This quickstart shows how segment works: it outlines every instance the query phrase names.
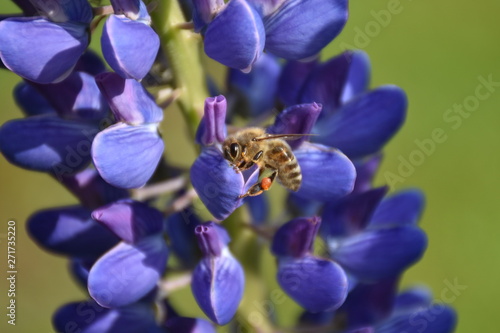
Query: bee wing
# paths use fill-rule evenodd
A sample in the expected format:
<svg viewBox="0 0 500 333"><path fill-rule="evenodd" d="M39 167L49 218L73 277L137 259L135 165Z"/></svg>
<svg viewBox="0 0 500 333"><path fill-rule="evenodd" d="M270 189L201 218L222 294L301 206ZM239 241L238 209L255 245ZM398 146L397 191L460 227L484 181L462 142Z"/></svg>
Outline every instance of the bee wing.
<svg viewBox="0 0 500 333"><path fill-rule="evenodd" d="M297 139L304 136L314 136L317 134L275 134L277 135L271 134L267 134L266 136L258 137L254 138L253 141L261 141L279 138L286 140L292 140Z"/></svg>

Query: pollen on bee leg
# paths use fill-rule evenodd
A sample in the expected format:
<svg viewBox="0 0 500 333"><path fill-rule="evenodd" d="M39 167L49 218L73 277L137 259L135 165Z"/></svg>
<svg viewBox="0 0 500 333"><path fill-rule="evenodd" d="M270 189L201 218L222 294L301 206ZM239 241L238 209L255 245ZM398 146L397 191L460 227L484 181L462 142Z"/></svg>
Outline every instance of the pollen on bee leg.
<svg viewBox="0 0 500 333"><path fill-rule="evenodd" d="M266 177L262 179L261 182L260 186L262 190L267 191L271 187L272 183L272 181L270 177Z"/></svg>

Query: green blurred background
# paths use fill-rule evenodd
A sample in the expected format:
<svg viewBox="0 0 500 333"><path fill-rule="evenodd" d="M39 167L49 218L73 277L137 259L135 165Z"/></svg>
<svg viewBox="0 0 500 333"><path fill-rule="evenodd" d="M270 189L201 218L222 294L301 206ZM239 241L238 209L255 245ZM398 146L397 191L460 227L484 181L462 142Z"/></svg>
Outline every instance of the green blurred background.
<svg viewBox="0 0 500 333"><path fill-rule="evenodd" d="M372 87L390 83L400 86L407 92L410 104L406 125L389 144L376 184L383 185L389 172L397 176L403 160L414 161L413 170L403 170L402 178L392 186L391 190L413 187L423 188L427 197L427 207L421 225L429 235L429 247L423 259L405 274L403 285L425 283L433 289L436 301L449 302L459 313L458 332L497 332L496 324L490 323L497 313L500 290L497 281L500 270L500 225L498 199L500 156L499 152L500 86L493 87L488 97L482 100L474 99L481 77L500 83L500 26L498 19L500 2L492 0L478 2L445 0L441 1L421 0L350 1L350 20L343 32L324 52L323 57L330 57L350 46L365 50L369 54L372 64ZM0 157L0 226L0 270L6 275L6 224L9 219L17 220L17 326L6 325L5 309L7 302L5 277L0 283L0 332L53 332L50 321L52 313L64 302L82 299L84 295L69 278L65 259L53 256L38 248L26 235L24 224L29 215L39 209L75 203L75 199L49 177L40 173L26 171L10 165ZM0 124L21 116L11 97L12 88L20 79L8 71L0 71ZM172 110L162 125L167 140L184 140L179 128L180 116ZM432 138L432 131L441 128L447 140L436 144L432 153L425 156L415 142ZM447 109L466 103L471 111L452 122L446 121ZM186 156L170 155L176 161L186 166L195 154L191 149ZM1 1L0 13L14 13L15 7L9 2ZM451 294L448 283L463 286ZM170 143L166 149L172 151L174 144ZM94 38L92 46L96 47L98 38Z"/></svg>

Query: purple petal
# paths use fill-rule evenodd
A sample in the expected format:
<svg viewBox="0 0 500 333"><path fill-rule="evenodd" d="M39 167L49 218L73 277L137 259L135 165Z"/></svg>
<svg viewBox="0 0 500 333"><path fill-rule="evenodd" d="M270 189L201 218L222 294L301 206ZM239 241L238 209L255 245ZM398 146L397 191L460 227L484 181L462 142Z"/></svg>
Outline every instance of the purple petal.
<svg viewBox="0 0 500 333"><path fill-rule="evenodd" d="M49 84L33 84L36 88L52 105L61 117L71 119L95 120L99 120L105 117L108 112L108 105L96 85L94 77L89 74L82 72L73 72L65 79L59 83Z"/></svg>
<svg viewBox="0 0 500 333"><path fill-rule="evenodd" d="M110 2L116 15L124 15L132 19L133 17L137 17L139 13L142 0L110 0Z"/></svg>
<svg viewBox="0 0 500 333"><path fill-rule="evenodd" d="M207 222L197 226L194 231L200 248L205 256L220 256L222 252L227 246L230 241L230 238L226 230L221 226L213 222Z"/></svg>
<svg viewBox="0 0 500 333"><path fill-rule="evenodd" d="M197 318L177 317L173 317L175 318L168 319L165 325L168 331L168 332L191 333L216 333L215 327L208 321L203 319Z"/></svg>
<svg viewBox="0 0 500 333"><path fill-rule="evenodd" d="M0 57L7 68L24 78L39 83L48 83L59 82L69 75L79 58L85 50L89 42L88 32L84 25L73 23L66 23L56 24L41 18L10 18L0 22ZM57 43L52 42L57 39Z"/></svg>
<svg viewBox="0 0 500 333"><path fill-rule="evenodd" d="M351 194L339 200L327 203L323 209L322 218L324 222L322 225L321 230L323 237L343 237L355 234L366 228L375 210L384 196L388 192L388 187L382 187L358 194Z"/></svg>
<svg viewBox="0 0 500 333"><path fill-rule="evenodd" d="M84 168L90 161L90 149L92 140L98 130L91 125L63 119L55 116L47 115L14 120L5 123L0 129L0 149L8 161L15 165L31 170L51 172L57 177L74 173Z"/></svg>
<svg viewBox="0 0 500 333"><path fill-rule="evenodd" d="M294 152L300 166L302 174L302 184L300 188L296 193L299 197L320 201L330 201L341 197L350 193L353 188L356 175L354 166L350 160L338 150L319 145L305 144L302 147Z"/></svg>
<svg viewBox="0 0 500 333"><path fill-rule="evenodd" d="M27 228L30 235L39 245L53 252L74 257L89 258L96 258L108 250L118 242L118 238L108 230L97 223L90 216L90 211L80 206L74 206L72 207L66 207L50 209L37 212L28 219L27 224Z"/></svg>
<svg viewBox="0 0 500 333"><path fill-rule="evenodd" d="M278 229L274 235L271 247L272 253L276 256L288 256L298 258L305 256L307 254L312 252L314 241L321 223L321 218L319 217L315 216L310 218L298 218L290 221L284 224Z"/></svg>
<svg viewBox="0 0 500 333"><path fill-rule="evenodd" d="M337 56L322 64L316 66L314 70L309 76L301 92L300 101L302 103L316 102L323 104L323 113L327 115L332 114L341 104L341 97L348 79L353 57L353 53L349 51Z"/></svg>
<svg viewBox="0 0 500 333"><path fill-rule="evenodd" d="M427 237L423 231L413 226L402 226L391 228L370 230L345 239L338 248L332 249L332 258L338 262L350 273L361 280L368 281L378 280L387 277L395 276L420 259L427 245Z"/></svg>
<svg viewBox="0 0 500 333"><path fill-rule="evenodd" d="M101 307L90 299L89 301L76 302L67 304L58 309L52 318L54 327L57 332L78 332L82 333L105 332L119 332L124 333L147 332L153 332L156 326L154 312L151 306L147 304L139 303L124 307L113 309L109 309Z"/></svg>
<svg viewBox="0 0 500 333"><path fill-rule="evenodd" d="M301 103L301 96L302 90L307 79L310 74L318 64L318 58L307 61L288 61L283 68L279 81L278 92L278 96L285 105L293 105Z"/></svg>
<svg viewBox="0 0 500 333"><path fill-rule="evenodd" d="M105 59L112 69L123 77L129 79L141 80L149 72L158 52L160 43L158 36L150 26L139 21L135 21L114 15L110 15L107 20L104 26L101 39L102 51Z"/></svg>
<svg viewBox="0 0 500 333"><path fill-rule="evenodd" d="M228 76L228 87L242 99L241 104L250 109L245 113L254 117L262 114L272 109L275 103L275 97L278 86L278 81L281 69L280 63L278 62L277 58L269 54L263 53L254 64L251 73L245 73L236 69L229 69Z"/></svg>
<svg viewBox="0 0 500 333"><path fill-rule="evenodd" d="M379 151L383 146L398 130L404 121L407 107L407 100L404 91L397 87L393 86L384 86L360 96L344 106L334 115L318 124L318 132L320 135L313 140L340 149L347 155L352 158L359 158Z"/></svg>
<svg viewBox="0 0 500 333"><path fill-rule="evenodd" d="M433 300L433 296L431 291L428 287L424 286L420 286L416 287L413 287L402 292L396 297L394 306L397 311L406 310L411 311L420 308L427 307L431 305Z"/></svg>
<svg viewBox="0 0 500 333"><path fill-rule="evenodd" d="M334 310L341 306L347 295L347 278L341 267L335 263L329 260L308 256L298 259L286 259L279 260L277 280L283 290L302 307L311 312L316 312Z"/></svg>
<svg viewBox="0 0 500 333"><path fill-rule="evenodd" d="M114 186L121 188L136 188L144 186L153 174L161 158L164 149L164 145L162 140L158 133L157 125L153 124L149 125L131 126L121 123L109 127L97 135L92 145L92 158L95 166L102 178L107 182Z"/></svg>
<svg viewBox="0 0 500 333"><path fill-rule="evenodd" d="M342 314L346 319L348 327L357 327L373 325L388 317L393 310L395 295L396 295L399 279L392 277L372 284L358 284L350 293L346 301L338 312Z"/></svg>
<svg viewBox="0 0 500 333"><path fill-rule="evenodd" d="M441 304L436 304L431 307L397 315L389 319L376 327L376 333L398 333L402 332L409 333L418 333L422 332L429 333L452 333L455 329L457 321L457 314L451 307Z"/></svg>
<svg viewBox="0 0 500 333"><path fill-rule="evenodd" d="M253 5L256 10L263 16L267 16L273 14L283 3L287 1L288 0L248 0L246 1Z"/></svg>
<svg viewBox="0 0 500 333"><path fill-rule="evenodd" d="M357 175L353 193L360 193L365 192L372 188L373 179L380 166L382 158L382 154L377 154L372 156L361 162L355 163Z"/></svg>
<svg viewBox="0 0 500 333"><path fill-rule="evenodd" d="M18 84L14 89L13 95L16 103L21 109L26 116L33 116L47 114L55 114L55 110L50 104L45 97L44 97L31 85L23 81Z"/></svg>
<svg viewBox="0 0 500 333"><path fill-rule="evenodd" d="M193 22L195 26L195 32L199 32L206 27L206 25L210 23L219 10L224 6L224 0L193 0L192 2Z"/></svg>
<svg viewBox="0 0 500 333"><path fill-rule="evenodd" d="M73 175L68 176L64 176L59 179L62 184L74 195L79 199L83 206L90 209L94 209L115 201L128 197L128 193L126 190L117 188L112 186L103 180L95 169L87 169Z"/></svg>
<svg viewBox="0 0 500 333"><path fill-rule="evenodd" d="M330 42L338 35L346 23L348 14L347 5L347 0L290 0L285 2L276 12L266 19L265 23L266 35L266 50L278 56L286 59L295 60L306 58L314 55L318 53Z"/></svg>
<svg viewBox="0 0 500 333"><path fill-rule="evenodd" d="M264 49L265 35L264 26L261 18L254 8L244 0L232 0L227 5L214 19L209 25L205 33L204 48L207 55L217 61L229 67L239 69L245 72L249 72L253 64L258 58Z"/></svg>
<svg viewBox="0 0 500 333"><path fill-rule="evenodd" d="M127 243L134 244L147 237L163 232L163 217L161 212L141 202L125 199L97 209L92 212L92 218L105 226L121 239Z"/></svg>
<svg viewBox="0 0 500 333"><path fill-rule="evenodd" d="M245 193L243 174L235 171L224 158L219 150L215 148L206 148L195 161L190 170L190 175L193 186L201 200L213 216L218 220L223 220L229 216L233 211L241 205L243 200L238 197Z"/></svg>
<svg viewBox="0 0 500 333"><path fill-rule="evenodd" d="M225 123L227 107L227 101L223 95L218 95L220 96L206 98L204 105L204 115L199 125L196 135L196 141L200 144L205 146L214 144L216 142L222 143L226 136L226 127Z"/></svg>
<svg viewBox="0 0 500 333"><path fill-rule="evenodd" d="M310 134L311 131L322 109L321 104L311 103L313 104L302 104L289 107L280 113L276 118L274 123L267 131L268 133L275 134ZM288 143L293 150L297 148L308 138L304 136L294 140L288 140Z"/></svg>
<svg viewBox="0 0 500 333"><path fill-rule="evenodd" d="M108 72L96 76L96 82L99 88L106 99L117 120L136 125L146 123L158 123L162 121L163 117L162 109L156 104L153 97L140 83L135 80L129 79L125 79L115 73Z"/></svg>
<svg viewBox="0 0 500 333"><path fill-rule="evenodd" d="M147 237L133 245L123 242L121 242L97 261L90 271L88 281L88 286L89 292L93 299L103 307L117 307L129 305L139 300L154 288L165 270L168 256L168 250L165 242L161 235Z"/></svg>
<svg viewBox="0 0 500 333"><path fill-rule="evenodd" d="M230 253L227 249L222 256L206 257L200 261L194 271L191 286L193 294L198 304L205 314L214 322L220 325L224 325L228 323L236 313L239 304L243 295L244 285L245 280L243 269L236 259Z"/></svg>
<svg viewBox="0 0 500 333"><path fill-rule="evenodd" d="M345 104L360 94L367 90L369 85L370 79L370 73L371 69L369 57L364 51L357 50L352 52L352 55L350 61L349 72L345 83L343 89L340 99L341 104Z"/></svg>
<svg viewBox="0 0 500 333"><path fill-rule="evenodd" d="M408 190L400 191L383 200L376 210L370 222L370 227L376 227L392 225L416 225L421 215L425 205L425 196L419 189L410 189Z"/></svg>

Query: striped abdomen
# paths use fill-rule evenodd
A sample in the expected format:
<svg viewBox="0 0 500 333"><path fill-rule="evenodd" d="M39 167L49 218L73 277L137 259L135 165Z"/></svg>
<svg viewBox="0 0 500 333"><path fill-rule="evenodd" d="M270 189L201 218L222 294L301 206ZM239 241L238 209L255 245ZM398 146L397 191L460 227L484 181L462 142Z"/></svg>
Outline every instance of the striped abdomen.
<svg viewBox="0 0 500 333"><path fill-rule="evenodd" d="M269 166L277 170L277 177L279 182L285 187L293 191L297 191L300 187L302 179L301 169L291 149L286 142L280 140L280 144L278 144L271 149L267 151L267 159L266 160Z"/></svg>

